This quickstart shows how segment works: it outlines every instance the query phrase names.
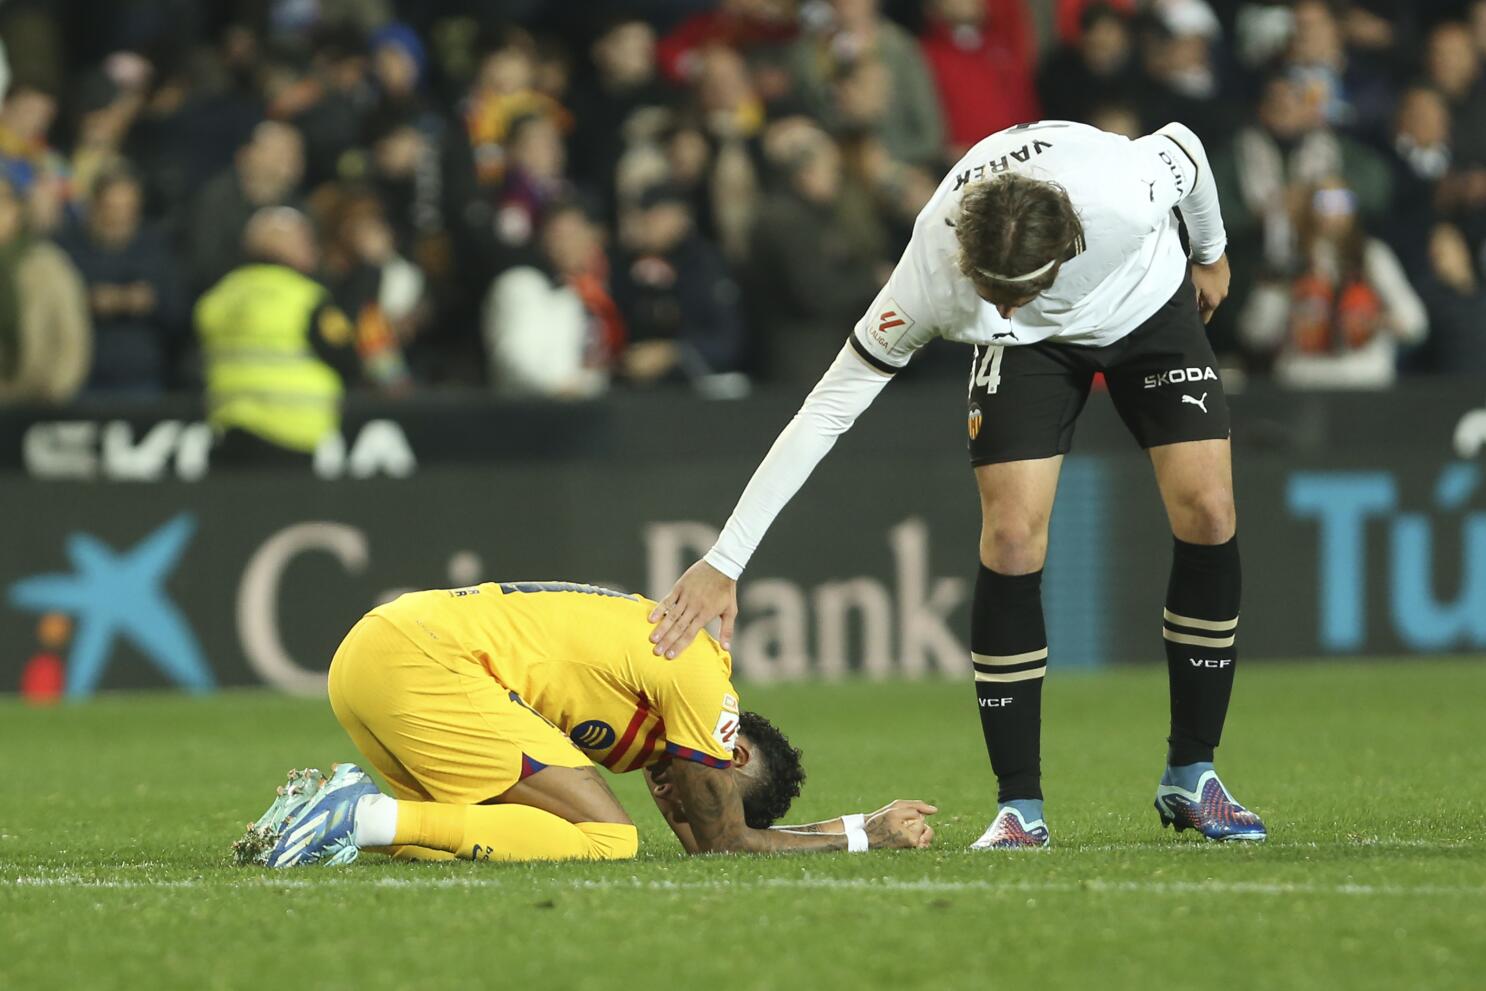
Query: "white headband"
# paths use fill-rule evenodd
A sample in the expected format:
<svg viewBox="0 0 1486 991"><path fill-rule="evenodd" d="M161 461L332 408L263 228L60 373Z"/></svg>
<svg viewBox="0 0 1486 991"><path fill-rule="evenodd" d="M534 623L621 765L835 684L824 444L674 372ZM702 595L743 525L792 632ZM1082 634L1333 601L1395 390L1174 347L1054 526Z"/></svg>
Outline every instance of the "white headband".
<svg viewBox="0 0 1486 991"><path fill-rule="evenodd" d="M1056 263L1058 259L1054 258L1032 272L1019 276L1014 277L997 274L984 269L977 269L980 274L990 279L1001 282L1014 283L1024 282L1033 280L1047 273Z"/></svg>

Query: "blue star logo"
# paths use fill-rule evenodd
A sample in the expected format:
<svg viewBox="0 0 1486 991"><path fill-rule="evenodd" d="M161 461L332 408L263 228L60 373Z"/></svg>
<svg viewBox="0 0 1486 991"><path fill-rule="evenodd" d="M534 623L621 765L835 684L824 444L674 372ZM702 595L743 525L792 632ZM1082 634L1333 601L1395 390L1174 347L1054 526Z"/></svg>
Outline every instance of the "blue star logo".
<svg viewBox="0 0 1486 991"><path fill-rule="evenodd" d="M74 572L37 575L17 581L7 590L10 604L28 611L65 613L72 617L78 629L68 659L66 693L70 698L88 695L95 689L111 657L115 639L122 635L174 681L192 691L207 691L214 687L213 677L189 623L163 587L194 532L196 523L189 514L178 515L126 552L119 553L91 534L77 532L68 536L65 549Z"/></svg>

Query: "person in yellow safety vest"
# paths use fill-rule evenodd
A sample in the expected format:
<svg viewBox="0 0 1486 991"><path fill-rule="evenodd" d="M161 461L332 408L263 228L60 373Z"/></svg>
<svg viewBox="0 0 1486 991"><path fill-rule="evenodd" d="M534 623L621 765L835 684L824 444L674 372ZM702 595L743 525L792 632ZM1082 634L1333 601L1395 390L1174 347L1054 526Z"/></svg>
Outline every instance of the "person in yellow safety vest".
<svg viewBox="0 0 1486 991"><path fill-rule="evenodd" d="M319 253L314 231L307 217L290 207L267 207L254 214L246 227L243 245L248 262L227 274L197 302L194 317L203 350L209 422L217 436L211 462L220 467L308 465L319 442L340 427L341 402L346 380L357 373L359 364L354 327L323 286L310 276L318 267Z"/></svg>

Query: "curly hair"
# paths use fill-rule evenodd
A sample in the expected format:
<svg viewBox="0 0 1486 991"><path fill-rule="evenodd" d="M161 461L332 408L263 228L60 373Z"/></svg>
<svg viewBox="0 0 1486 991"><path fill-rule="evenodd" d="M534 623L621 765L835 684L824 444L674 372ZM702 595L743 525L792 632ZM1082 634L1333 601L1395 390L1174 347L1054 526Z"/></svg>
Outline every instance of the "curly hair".
<svg viewBox="0 0 1486 991"><path fill-rule="evenodd" d="M1014 173L1008 173L976 184L964 193L954 227L959 247L959 268L967 278L1007 301L1029 300L1051 287L1062 264L1082 247L1083 227L1064 189L1056 183L1037 180ZM1051 261L1055 263L1044 275L1025 281L1001 281L989 273L1018 277L1037 270Z"/></svg>
<svg viewBox="0 0 1486 991"><path fill-rule="evenodd" d="M752 779L742 795L746 824L755 829L766 829L785 815L800 791L805 778L801 751L791 745L787 737L764 717L754 712L743 712L740 716L739 732L748 738L753 748L753 761L762 761L763 773Z"/></svg>

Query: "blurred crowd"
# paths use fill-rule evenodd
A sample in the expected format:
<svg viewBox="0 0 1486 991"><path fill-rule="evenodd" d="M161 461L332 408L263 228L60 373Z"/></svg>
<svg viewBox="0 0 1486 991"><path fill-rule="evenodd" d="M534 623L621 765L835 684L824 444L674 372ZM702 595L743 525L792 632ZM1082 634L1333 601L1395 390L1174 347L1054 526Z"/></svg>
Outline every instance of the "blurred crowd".
<svg viewBox="0 0 1486 991"><path fill-rule="evenodd" d="M1388 385L1399 374L1486 372L1486 0L1109 0L470 0L431 4L400 0L7 0L0 12L0 401L29 403L202 389L203 299L243 266L283 266L316 284L348 322L357 357L342 369L350 385L397 393L443 386L481 386L518 397L585 398L616 388L689 387L714 396L738 395L753 382L812 383L876 294L948 164L984 135L1021 121L1068 118L1134 136L1178 119L1208 145L1229 231L1234 293L1211 328L1224 365L1303 387ZM915 362L914 375L961 374L959 349L938 347ZM212 319L228 327L237 311L218 305Z"/></svg>

